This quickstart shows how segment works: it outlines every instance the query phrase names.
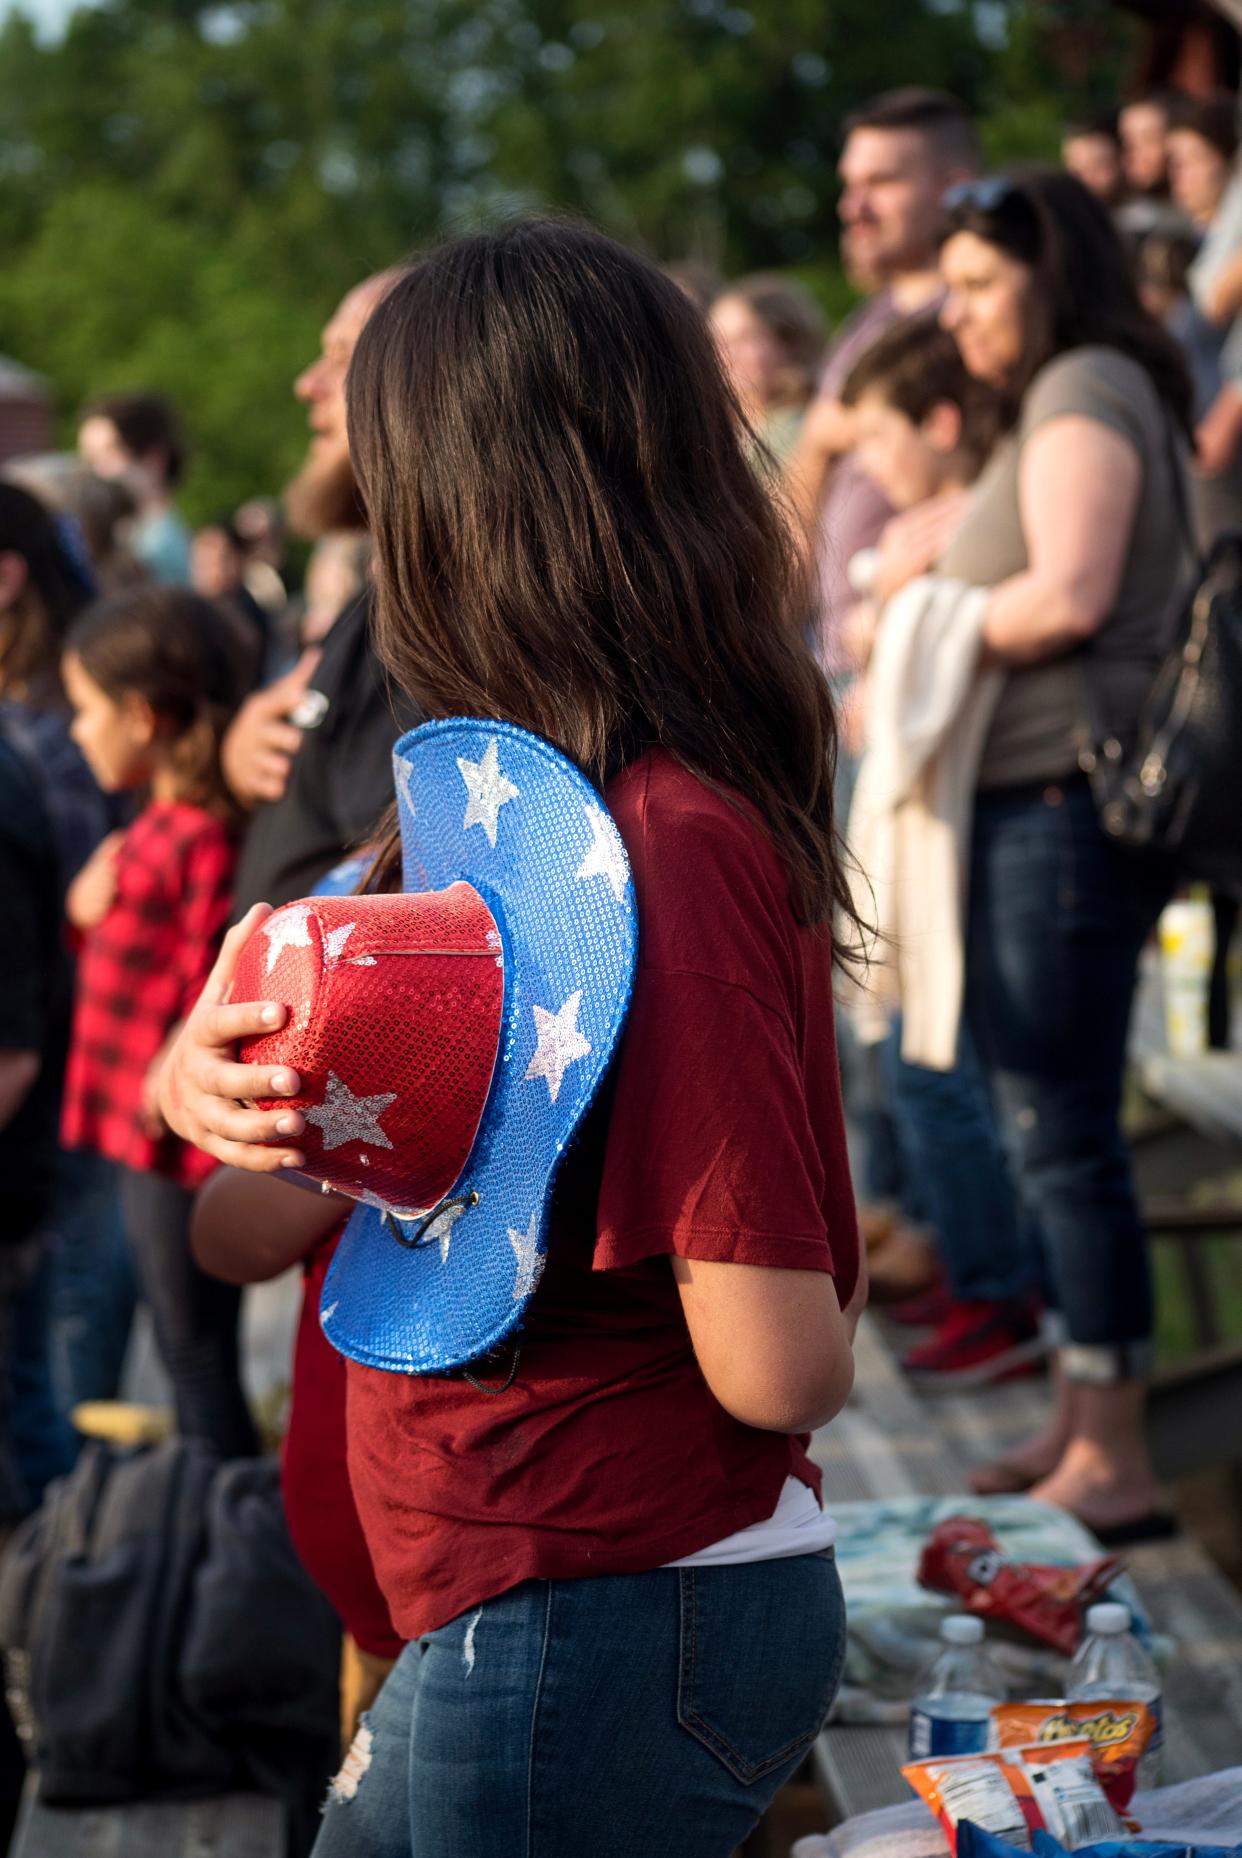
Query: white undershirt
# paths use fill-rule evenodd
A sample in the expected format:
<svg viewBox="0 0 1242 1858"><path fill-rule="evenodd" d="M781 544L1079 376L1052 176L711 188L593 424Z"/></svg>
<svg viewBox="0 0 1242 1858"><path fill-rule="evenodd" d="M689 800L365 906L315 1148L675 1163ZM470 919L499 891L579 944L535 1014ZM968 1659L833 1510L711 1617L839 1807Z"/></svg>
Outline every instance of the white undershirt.
<svg viewBox="0 0 1242 1858"><path fill-rule="evenodd" d="M796 1477L787 1476L772 1515L676 1561L664 1565L672 1567L723 1566L738 1565L820 1552L834 1545L838 1529L833 1518L821 1509L813 1491Z"/></svg>

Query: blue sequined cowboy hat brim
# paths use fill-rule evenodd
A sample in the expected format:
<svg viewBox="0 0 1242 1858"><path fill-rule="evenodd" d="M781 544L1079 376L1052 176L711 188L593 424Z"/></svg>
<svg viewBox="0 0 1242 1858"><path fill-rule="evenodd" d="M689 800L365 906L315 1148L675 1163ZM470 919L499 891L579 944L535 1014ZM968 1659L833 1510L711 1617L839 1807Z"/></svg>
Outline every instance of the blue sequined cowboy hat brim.
<svg viewBox="0 0 1242 1858"><path fill-rule="evenodd" d="M548 742L510 725L455 718L423 725L401 739L393 753L406 890L439 890L460 879L476 887L501 930L505 1014L492 1086L472 1150L449 1196L421 1222L397 1225L376 1206L359 1206L349 1222L324 1286L320 1320L337 1350L368 1366L413 1373L445 1372L477 1361L514 1334L539 1280L546 1248L547 1212L557 1168L607 1072L628 1009L636 960L637 928L633 888L624 847L598 792Z"/></svg>

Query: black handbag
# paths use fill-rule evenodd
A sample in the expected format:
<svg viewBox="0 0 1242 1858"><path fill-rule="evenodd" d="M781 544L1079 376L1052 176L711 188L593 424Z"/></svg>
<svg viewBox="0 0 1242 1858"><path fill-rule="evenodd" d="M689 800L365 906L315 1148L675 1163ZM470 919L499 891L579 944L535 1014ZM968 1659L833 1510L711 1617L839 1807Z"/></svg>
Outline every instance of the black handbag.
<svg viewBox="0 0 1242 1858"><path fill-rule="evenodd" d="M1132 850L1164 856L1180 880L1201 880L1227 889L1242 885L1242 533L1223 534L1205 559L1199 558L1194 585L1180 617L1173 644L1156 675L1126 744L1102 727L1091 681L1089 655L1080 660L1085 722L1079 753L1080 768L1089 776L1101 826L1111 839ZM1170 439L1170 448L1184 532L1193 537L1182 464Z"/></svg>

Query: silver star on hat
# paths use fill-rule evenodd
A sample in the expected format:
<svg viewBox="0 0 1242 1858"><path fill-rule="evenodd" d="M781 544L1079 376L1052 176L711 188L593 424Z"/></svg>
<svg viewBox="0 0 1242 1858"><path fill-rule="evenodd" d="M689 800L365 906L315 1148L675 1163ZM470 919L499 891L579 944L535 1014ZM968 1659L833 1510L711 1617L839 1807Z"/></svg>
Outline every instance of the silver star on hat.
<svg viewBox="0 0 1242 1858"><path fill-rule="evenodd" d="M528 1230L522 1234L508 1227L508 1236L517 1260L517 1270L513 1294L514 1300L519 1301L530 1295L536 1287L542 1274L545 1258L537 1249L538 1231L538 1209L531 1214Z"/></svg>
<svg viewBox="0 0 1242 1858"><path fill-rule="evenodd" d="M502 806L519 797L519 791L506 777L499 766L497 737L489 740L483 756L477 764L459 756L456 763L469 793L462 829L467 831L472 825L481 824L492 847L496 846L499 813Z"/></svg>
<svg viewBox="0 0 1242 1858"><path fill-rule="evenodd" d="M537 1005L533 1005L537 1043L535 1052L524 1075L527 1080L542 1077L547 1081L552 1103L556 1102L565 1072L569 1065L589 1054L592 1048L579 1029L577 1020L583 992L578 988L565 1002L558 1012L554 1013Z"/></svg>
<svg viewBox="0 0 1242 1858"><path fill-rule="evenodd" d="M357 926L356 921L338 926L326 934L323 939L324 953L327 960L335 962L340 959L347 941Z"/></svg>
<svg viewBox="0 0 1242 1858"><path fill-rule="evenodd" d="M283 949L287 947L309 947L311 943L308 926L310 905L298 904L278 909L261 927L269 945L266 960L266 973L270 975Z"/></svg>
<svg viewBox="0 0 1242 1858"><path fill-rule="evenodd" d="M351 1141L387 1149L393 1144L380 1126L380 1116L396 1099L396 1093L380 1093L370 1096L356 1096L336 1073L329 1072L323 1103L305 1111L306 1120L321 1128L324 1150L332 1150Z"/></svg>
<svg viewBox="0 0 1242 1858"><path fill-rule="evenodd" d="M397 790L411 818L415 817L416 811L413 798L412 787L414 770L412 764L402 756L394 755L394 771Z"/></svg>
<svg viewBox="0 0 1242 1858"><path fill-rule="evenodd" d="M601 807L592 803L585 803L585 811L592 830L593 841L576 873L579 881L600 875L606 878L617 901L622 901L629 875L626 856L619 834L611 820Z"/></svg>

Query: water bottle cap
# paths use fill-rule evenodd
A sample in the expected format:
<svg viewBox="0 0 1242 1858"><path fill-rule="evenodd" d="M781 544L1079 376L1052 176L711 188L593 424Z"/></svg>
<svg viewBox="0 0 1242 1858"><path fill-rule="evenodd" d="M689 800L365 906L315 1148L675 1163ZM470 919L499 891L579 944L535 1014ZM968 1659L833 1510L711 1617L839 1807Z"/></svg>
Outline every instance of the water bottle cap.
<svg viewBox="0 0 1242 1858"><path fill-rule="evenodd" d="M1128 1633L1131 1625L1130 1609L1124 1604L1112 1602L1102 1602L1092 1606L1087 1610L1086 1623L1088 1632L1095 1635L1112 1636Z"/></svg>
<svg viewBox="0 0 1242 1858"><path fill-rule="evenodd" d="M984 1636L983 1622L979 1618L968 1615L948 1615L941 1621L940 1634L943 1641L951 1645L964 1646L973 1646L981 1643Z"/></svg>

